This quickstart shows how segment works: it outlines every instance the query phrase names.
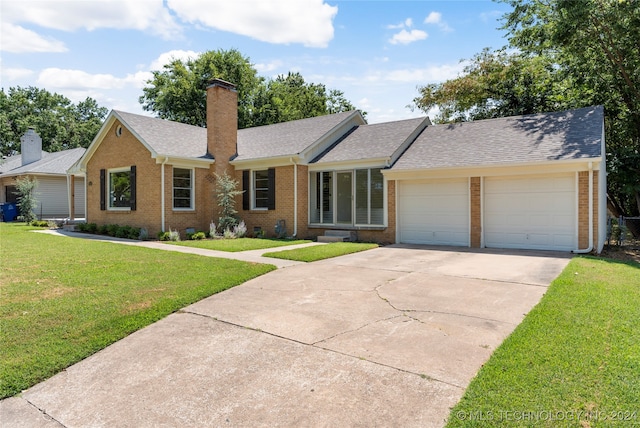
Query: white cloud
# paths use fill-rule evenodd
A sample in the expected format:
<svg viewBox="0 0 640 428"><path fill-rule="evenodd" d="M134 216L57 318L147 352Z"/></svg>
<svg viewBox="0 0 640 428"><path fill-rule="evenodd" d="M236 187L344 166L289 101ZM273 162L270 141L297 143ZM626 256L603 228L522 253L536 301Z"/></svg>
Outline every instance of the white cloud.
<svg viewBox="0 0 640 428"><path fill-rule="evenodd" d="M363 80L369 83L389 83L387 82L422 84L442 82L443 81L454 78L464 69L465 62L453 64L446 64L421 68L390 70L384 70L376 71L365 76Z"/></svg>
<svg viewBox="0 0 640 428"><path fill-rule="evenodd" d="M398 29L409 28L413 26L413 22L412 18L407 18L404 22L397 24L391 24L386 26L387 29Z"/></svg>
<svg viewBox="0 0 640 428"><path fill-rule="evenodd" d="M177 59L178 60L186 61L189 59L195 59L201 54L191 50L186 51L184 50L172 50L162 54L150 64L149 69L156 71L161 71L164 65L169 64L173 60Z"/></svg>
<svg viewBox="0 0 640 428"><path fill-rule="evenodd" d="M53 68L46 68L39 73L37 83L43 87L50 88L53 90L61 89L72 90L110 90L121 89L127 86L131 86L136 88L140 88L144 86L146 80L152 78L152 73L145 71L140 71L133 74L128 74L124 77L120 78L110 74L91 74L81 70Z"/></svg>
<svg viewBox="0 0 640 428"><path fill-rule="evenodd" d="M0 81L12 81L28 77L34 74L33 70L22 68L8 68L0 67Z"/></svg>
<svg viewBox="0 0 640 428"><path fill-rule="evenodd" d="M282 67L283 66L283 62L279 60L274 60L268 63L262 63L254 64L254 66L259 73L268 73L278 69Z"/></svg>
<svg viewBox="0 0 640 428"><path fill-rule="evenodd" d="M439 12L433 11L425 18L424 23L437 25L441 30L445 32L449 32L454 31L446 22L442 20L442 14Z"/></svg>
<svg viewBox="0 0 640 428"><path fill-rule="evenodd" d="M50 38L46 38L33 31L24 28L18 25L3 22L0 31L0 39L3 41L0 45L0 50L7 52L17 53L28 52L66 52L67 50L63 42Z"/></svg>
<svg viewBox="0 0 640 428"><path fill-rule="evenodd" d="M388 40L392 44L408 44L417 41L427 39L428 35L425 31L419 30L414 29L410 31L404 29L398 33L394 34L392 38Z"/></svg>
<svg viewBox="0 0 640 428"><path fill-rule="evenodd" d="M262 41L277 44L300 43L308 47L326 47L333 38L334 34L333 20L337 13L338 8L325 3L321 0L277 0L267 1L245 0L221 1L205 3L200 0L167 0L167 5L183 20L190 23L199 23L218 30L226 31L250 37Z"/></svg>
<svg viewBox="0 0 640 428"><path fill-rule="evenodd" d="M23 0L3 2L3 10L2 25L20 22L34 24L41 27L65 31L74 31L80 29L91 31L101 28L130 29L148 31L167 39L175 38L181 33L181 29L163 4L163 0L93 0L89 1L71 0L59 0L55 1L39 0Z"/></svg>

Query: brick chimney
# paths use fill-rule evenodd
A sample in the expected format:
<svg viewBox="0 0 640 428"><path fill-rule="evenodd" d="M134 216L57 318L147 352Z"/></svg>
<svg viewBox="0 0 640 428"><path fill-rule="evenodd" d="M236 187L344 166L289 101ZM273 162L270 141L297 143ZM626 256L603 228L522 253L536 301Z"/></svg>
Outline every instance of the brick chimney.
<svg viewBox="0 0 640 428"><path fill-rule="evenodd" d="M229 163L237 154L238 99L235 85L220 79L212 79L207 87L207 151L215 158L214 170L216 174L221 175L226 172L233 177L233 168Z"/></svg>
<svg viewBox="0 0 640 428"><path fill-rule="evenodd" d="M22 165L26 165L42 159L42 139L36 132L33 128L29 128L27 132L21 137L21 159Z"/></svg>

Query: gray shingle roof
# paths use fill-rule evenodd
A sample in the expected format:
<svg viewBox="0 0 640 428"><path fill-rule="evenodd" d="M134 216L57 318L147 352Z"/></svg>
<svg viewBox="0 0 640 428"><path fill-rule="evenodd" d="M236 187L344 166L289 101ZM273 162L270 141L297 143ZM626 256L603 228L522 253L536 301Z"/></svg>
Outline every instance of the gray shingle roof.
<svg viewBox="0 0 640 428"><path fill-rule="evenodd" d="M398 121L367 125L362 125L357 127L342 140L317 158L314 162L321 163L384 158L391 157L394 153L407 139L426 118L418 118Z"/></svg>
<svg viewBox="0 0 640 428"><path fill-rule="evenodd" d="M23 166L21 164L21 155L17 155L9 157L0 166L0 176L10 176L26 174L55 174L66 175L66 171L84 154L85 148L76 148L58 152L50 153L42 151L42 159Z"/></svg>
<svg viewBox="0 0 640 428"><path fill-rule="evenodd" d="M604 111L602 106L596 106L567 111L520 116L432 126L427 127L416 140L395 163L391 170L410 170L414 169L483 166L498 166L502 164L511 164L563 160L595 158L602 156L601 149Z"/></svg>
<svg viewBox="0 0 640 428"><path fill-rule="evenodd" d="M235 160L244 160L293 155L300 154L327 133L351 116L357 112L351 111L322 116L239 130L238 135L238 156Z"/></svg>
<svg viewBox="0 0 640 428"><path fill-rule="evenodd" d="M207 139L206 128L135 114L119 111L113 112L134 131L157 153L163 155L182 157L201 158L212 158L207 153Z"/></svg>

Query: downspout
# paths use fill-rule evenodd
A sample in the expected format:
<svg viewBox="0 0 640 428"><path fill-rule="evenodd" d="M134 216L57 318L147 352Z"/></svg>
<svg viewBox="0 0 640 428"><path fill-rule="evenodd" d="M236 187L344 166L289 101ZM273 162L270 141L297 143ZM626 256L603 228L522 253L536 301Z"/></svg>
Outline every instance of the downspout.
<svg viewBox="0 0 640 428"><path fill-rule="evenodd" d="M580 249L572 251L572 253L581 254L590 253L593 249L593 188L593 163L589 161L589 180L588 189L589 193L588 202L589 216L588 214L589 222L589 231L588 229L589 244L588 248L584 249Z"/></svg>
<svg viewBox="0 0 640 428"><path fill-rule="evenodd" d="M289 158L292 163L294 167L294 228L293 232L292 237L296 237L297 236L297 232L298 208L297 209L298 201L298 196L297 173L297 163L292 159L294 158Z"/></svg>
<svg viewBox="0 0 640 428"><path fill-rule="evenodd" d="M161 164L161 231L165 233L165 165L168 159L166 156Z"/></svg>
<svg viewBox="0 0 640 428"><path fill-rule="evenodd" d="M71 199L73 197L71 193L70 180L70 176L67 172L66 177L67 184L68 200L68 204L69 220L73 221L74 217L72 212L72 208Z"/></svg>

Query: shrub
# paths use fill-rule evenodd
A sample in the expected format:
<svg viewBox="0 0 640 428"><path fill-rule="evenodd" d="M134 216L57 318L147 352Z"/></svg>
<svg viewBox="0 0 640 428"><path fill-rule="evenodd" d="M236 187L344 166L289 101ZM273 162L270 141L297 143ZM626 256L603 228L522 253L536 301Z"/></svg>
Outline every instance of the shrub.
<svg viewBox="0 0 640 428"><path fill-rule="evenodd" d="M18 194L18 202L17 204L22 221L29 223L36 219L34 212L34 210L37 206L38 202L35 197L35 190L38 184L38 181L29 177L21 178L16 180L16 190Z"/></svg>
<svg viewBox="0 0 640 428"><path fill-rule="evenodd" d="M118 224L110 224L106 226L106 234L110 236L115 237L120 227Z"/></svg>
<svg viewBox="0 0 640 428"><path fill-rule="evenodd" d="M160 231L162 232L158 232L157 236L158 240L163 241L169 241L170 239L170 232L166 231L164 232Z"/></svg>
<svg viewBox="0 0 640 428"><path fill-rule="evenodd" d="M100 225L97 229L97 233L103 235L107 235L108 233L108 225Z"/></svg>
<svg viewBox="0 0 640 428"><path fill-rule="evenodd" d="M189 239L194 240L201 240L206 238L206 236L204 232L200 231L190 235Z"/></svg>
<svg viewBox="0 0 640 428"><path fill-rule="evenodd" d="M220 216L218 220L219 227L226 234L228 229L232 228L238 224L237 211L235 207L236 201L236 196L242 194L243 191L238 190L239 183L225 172L223 175L216 175L215 191L216 191L217 204L220 209Z"/></svg>
<svg viewBox="0 0 640 428"><path fill-rule="evenodd" d="M211 238L215 238L216 234L216 225L213 221L210 223L209 234L209 235Z"/></svg>
<svg viewBox="0 0 640 428"><path fill-rule="evenodd" d="M95 223L84 223L80 224L85 226L85 228L86 232L89 233L95 234L97 232L98 228L97 224Z"/></svg>
<svg viewBox="0 0 640 428"><path fill-rule="evenodd" d="M147 229L145 228L140 228L139 231L138 239L141 240L146 240L149 238L149 234Z"/></svg>
<svg viewBox="0 0 640 428"><path fill-rule="evenodd" d="M236 233L235 235L234 231L229 228L225 228L227 229L224 229L223 236L225 239L232 239L236 238Z"/></svg>
<svg viewBox="0 0 640 428"><path fill-rule="evenodd" d="M172 241L180 241L180 235L178 231L176 230L171 230L170 228L169 235L169 240Z"/></svg>
<svg viewBox="0 0 640 428"><path fill-rule="evenodd" d="M48 221L40 220L35 220L31 221L30 225L36 227L48 227L50 226Z"/></svg>
<svg viewBox="0 0 640 428"><path fill-rule="evenodd" d="M86 223L80 223L76 225L76 229L80 232L86 233L87 232L88 224Z"/></svg>
<svg viewBox="0 0 640 428"><path fill-rule="evenodd" d="M243 220L238 225L234 227L233 231L235 236L239 238L241 238L245 236L247 232L247 228Z"/></svg>

